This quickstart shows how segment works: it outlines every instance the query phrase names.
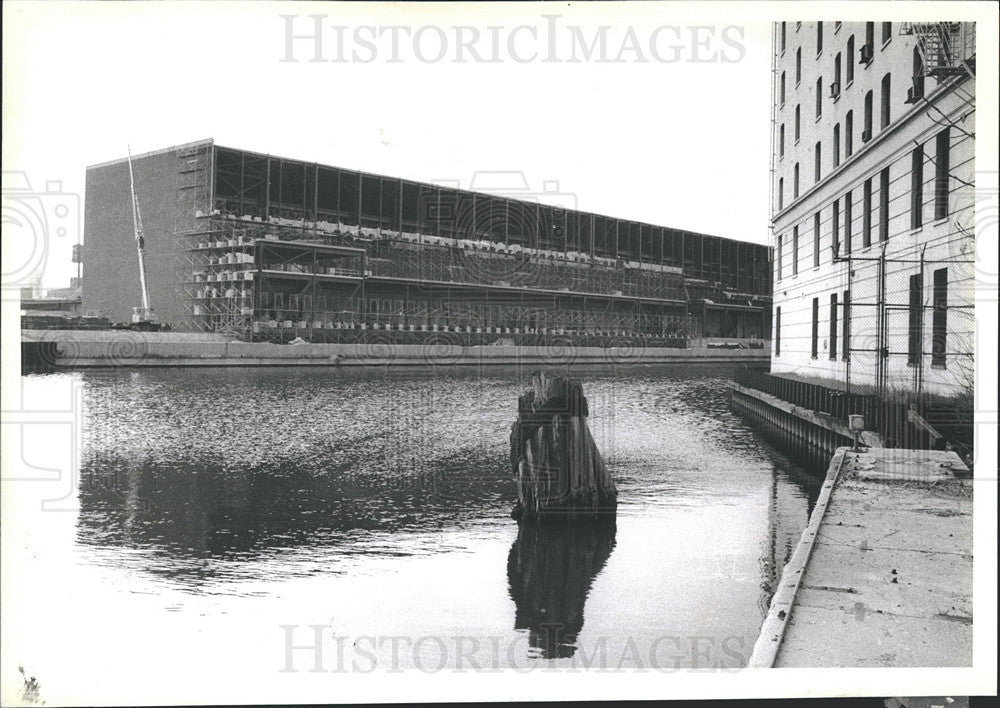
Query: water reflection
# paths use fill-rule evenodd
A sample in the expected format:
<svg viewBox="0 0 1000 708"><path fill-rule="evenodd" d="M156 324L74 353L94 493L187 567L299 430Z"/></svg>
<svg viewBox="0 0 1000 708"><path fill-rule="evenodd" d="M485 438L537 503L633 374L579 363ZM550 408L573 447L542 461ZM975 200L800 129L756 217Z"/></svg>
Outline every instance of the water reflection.
<svg viewBox="0 0 1000 708"><path fill-rule="evenodd" d="M530 655L547 659L572 657L576 650L576 639L583 626L585 603L593 581L605 565L615 546L616 524L612 518L601 522L571 524L563 522L521 522L508 557L508 577L510 594L516 605L514 629L528 631Z"/></svg>
<svg viewBox="0 0 1000 708"><path fill-rule="evenodd" d="M205 578L212 566L190 561L207 559L247 561L259 556L308 547L336 547L339 552L350 553L380 534L400 534L396 553L420 552L404 541L408 532L446 529L471 518L503 518L509 503L511 481L499 470L492 471L487 461L470 456L463 462L480 473L451 471L442 463L439 474L379 475L341 470L318 475L307 465L284 461L268 465L249 466L228 464L223 456L166 462L135 456L105 455L84 461L80 479L81 514L78 523L78 538L81 544L142 549L170 563L142 565L149 571L164 570L173 577Z"/></svg>

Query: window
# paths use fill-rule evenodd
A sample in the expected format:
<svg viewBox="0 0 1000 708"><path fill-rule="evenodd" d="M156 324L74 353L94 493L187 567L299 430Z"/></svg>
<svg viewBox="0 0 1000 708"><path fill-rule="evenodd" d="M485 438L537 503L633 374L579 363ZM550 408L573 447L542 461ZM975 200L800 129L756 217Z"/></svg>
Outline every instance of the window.
<svg viewBox="0 0 1000 708"><path fill-rule="evenodd" d="M853 152L853 111L848 111L845 118L844 134L845 146L845 157L850 157Z"/></svg>
<svg viewBox="0 0 1000 708"><path fill-rule="evenodd" d="M869 48L873 48L874 44L874 22L867 22L865 29L865 43Z"/></svg>
<svg viewBox="0 0 1000 708"><path fill-rule="evenodd" d="M780 355L781 349L781 307L777 306L775 314L775 328L774 332L775 346L775 354L776 356Z"/></svg>
<svg viewBox="0 0 1000 708"><path fill-rule="evenodd" d="M812 299L812 318L811 341L811 359L818 359L818 327L819 305L819 297Z"/></svg>
<svg viewBox="0 0 1000 708"><path fill-rule="evenodd" d="M779 210L783 209L783 178L779 178L778 187L778 208Z"/></svg>
<svg viewBox="0 0 1000 708"><path fill-rule="evenodd" d="M823 22L817 22L817 36L816 40L817 50L817 54L821 53L823 49Z"/></svg>
<svg viewBox="0 0 1000 708"><path fill-rule="evenodd" d="M786 100L786 73L782 71L780 78L780 105L783 106Z"/></svg>
<svg viewBox="0 0 1000 708"><path fill-rule="evenodd" d="M842 337L842 359L849 362L850 334L850 294L848 289L843 292L843 314Z"/></svg>
<svg viewBox="0 0 1000 708"><path fill-rule="evenodd" d="M883 44L887 42L891 39L892 33L892 22L882 22L882 42Z"/></svg>
<svg viewBox="0 0 1000 708"><path fill-rule="evenodd" d="M780 51L784 54L786 47L786 22L780 22Z"/></svg>
<svg viewBox="0 0 1000 708"><path fill-rule="evenodd" d="M793 227L793 235L791 259L792 259L792 275L798 275L798 261L799 239L799 228L797 225Z"/></svg>
<svg viewBox="0 0 1000 708"><path fill-rule="evenodd" d="M797 87L801 80L801 46L796 51L795 69L796 71L796 83Z"/></svg>
<svg viewBox="0 0 1000 708"><path fill-rule="evenodd" d="M834 292L830 297L829 337L829 360L837 360L838 313L837 311L838 303L838 295Z"/></svg>
<svg viewBox="0 0 1000 708"><path fill-rule="evenodd" d="M799 194L800 178L799 163L795 163L793 170L793 199L798 198Z"/></svg>
<svg viewBox="0 0 1000 708"><path fill-rule="evenodd" d="M889 237L889 167L885 167L880 174L879 197L880 195L879 216L879 237L880 241L887 241Z"/></svg>
<svg viewBox="0 0 1000 708"><path fill-rule="evenodd" d="M947 267L933 271L933 291L932 342L932 365L943 367L946 363L947 309L947 300L948 280Z"/></svg>
<svg viewBox="0 0 1000 708"><path fill-rule="evenodd" d="M872 135L872 123L873 101L873 91L868 91L864 100L864 124L862 138L863 143L871 139Z"/></svg>
<svg viewBox="0 0 1000 708"><path fill-rule="evenodd" d="M862 233L863 247L871 246L872 205L872 182L870 178L864 182L863 191L863 218Z"/></svg>
<svg viewBox="0 0 1000 708"><path fill-rule="evenodd" d="M848 85L852 83L854 78L855 50L855 42L853 34L847 41L846 56L846 82Z"/></svg>
<svg viewBox="0 0 1000 708"><path fill-rule="evenodd" d="M881 120L880 127L883 129L889 125L890 121L891 85L891 77L890 73L886 73L883 78L881 84Z"/></svg>
<svg viewBox="0 0 1000 708"><path fill-rule="evenodd" d="M841 54L837 53L834 60L834 75L833 80L835 88L833 92L835 95L839 95L841 89L840 85L841 79Z"/></svg>
<svg viewBox="0 0 1000 708"><path fill-rule="evenodd" d="M779 235L778 237L776 253L776 280L780 280L782 277L782 270L783 260L782 256L783 240L783 236Z"/></svg>
<svg viewBox="0 0 1000 708"><path fill-rule="evenodd" d="M794 130L795 136L795 141L798 142L800 138L801 130L801 114L800 110L801 106L797 104L795 110L795 126Z"/></svg>
<svg viewBox="0 0 1000 708"><path fill-rule="evenodd" d="M840 223L839 200L834 200L832 208L832 226L831 230L832 244L832 250L834 258L838 257L840 252Z"/></svg>
<svg viewBox="0 0 1000 708"><path fill-rule="evenodd" d="M834 168L838 167L840 163L840 126L839 123L834 126L833 135L833 152L832 159Z"/></svg>
<svg viewBox="0 0 1000 708"><path fill-rule="evenodd" d="M779 128L779 158L783 157L785 152L785 127L782 123Z"/></svg>
<svg viewBox="0 0 1000 708"><path fill-rule="evenodd" d="M853 219L852 193L849 191L844 194L844 236L843 240L844 250L845 254L850 254L852 250L852 217Z"/></svg>
<svg viewBox="0 0 1000 708"><path fill-rule="evenodd" d="M948 214L950 157L950 131L948 127L937 134L935 141L935 220L946 218Z"/></svg>
<svg viewBox="0 0 1000 708"><path fill-rule="evenodd" d="M911 165L911 203L910 207L911 217L911 229L916 229L922 227L923 181L923 174L924 152L922 145L918 145L912 152Z"/></svg>
<svg viewBox="0 0 1000 708"><path fill-rule="evenodd" d="M912 62L913 68L913 92L914 98L921 98L924 94L924 69L922 57L920 51L919 46L915 46L913 52L913 58Z"/></svg>
<svg viewBox="0 0 1000 708"><path fill-rule="evenodd" d="M818 119L822 114L822 100L823 82L822 77L818 77L816 83L816 112L815 114Z"/></svg>
<svg viewBox="0 0 1000 708"><path fill-rule="evenodd" d="M820 238L821 216L820 212L816 212L814 215L813 258L813 267L818 268L820 264Z"/></svg>
<svg viewBox="0 0 1000 708"><path fill-rule="evenodd" d="M817 183L821 178L821 142L817 142L814 149L815 154L814 157L814 179Z"/></svg>
<svg viewBox="0 0 1000 708"><path fill-rule="evenodd" d="M907 365L912 366L918 366L922 353L921 349L923 309L922 304L923 297L922 288L922 279L920 273L909 276L908 340L908 350Z"/></svg>

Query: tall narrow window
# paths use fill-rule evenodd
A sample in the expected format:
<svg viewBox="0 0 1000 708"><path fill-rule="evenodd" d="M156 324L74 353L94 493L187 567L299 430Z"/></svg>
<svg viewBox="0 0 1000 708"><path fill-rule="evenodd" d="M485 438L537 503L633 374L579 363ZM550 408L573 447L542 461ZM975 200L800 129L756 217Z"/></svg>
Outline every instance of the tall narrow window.
<svg viewBox="0 0 1000 708"><path fill-rule="evenodd" d="M848 111L845 118L844 130L845 152L845 157L850 157L853 152L853 111Z"/></svg>
<svg viewBox="0 0 1000 708"><path fill-rule="evenodd" d="M853 35L847 40L846 57L846 82L848 85L852 83L854 78L855 50L855 40Z"/></svg>
<svg viewBox="0 0 1000 708"><path fill-rule="evenodd" d="M800 180L800 174L799 163L795 163L793 170L793 198L798 198L799 194Z"/></svg>
<svg viewBox="0 0 1000 708"><path fill-rule="evenodd" d="M843 243L845 255L852 253L852 242L853 196L851 191L847 191L844 196L844 232Z"/></svg>
<svg viewBox="0 0 1000 708"><path fill-rule="evenodd" d="M821 53L823 49L823 22L817 22L817 36L816 38L817 54Z"/></svg>
<svg viewBox="0 0 1000 708"><path fill-rule="evenodd" d="M796 86L801 82L801 46L796 51L795 67L796 75Z"/></svg>
<svg viewBox="0 0 1000 708"><path fill-rule="evenodd" d="M795 141L798 142L800 138L801 130L801 107L798 103L795 108L795 118L794 133Z"/></svg>
<svg viewBox="0 0 1000 708"><path fill-rule="evenodd" d="M779 178L778 187L778 208L779 210L783 209L783 186L784 188L783 178Z"/></svg>
<svg viewBox="0 0 1000 708"><path fill-rule="evenodd" d="M839 95L841 88L841 53L837 53L834 60L834 75L833 80L835 87L833 92L835 95Z"/></svg>
<svg viewBox="0 0 1000 708"><path fill-rule="evenodd" d="M871 177L864 182L863 189L863 214L862 235L863 247L867 247L871 246L872 208L872 184Z"/></svg>
<svg viewBox="0 0 1000 708"><path fill-rule="evenodd" d="M923 61L919 46L915 46L913 50L913 57L912 61L913 71L913 94L915 99L923 97L924 93L924 68Z"/></svg>
<svg viewBox="0 0 1000 708"><path fill-rule="evenodd" d="M889 167L885 167L880 173L879 195L880 199L879 212L879 241L887 241L889 238Z"/></svg>
<svg viewBox="0 0 1000 708"><path fill-rule="evenodd" d="M875 36L874 22L867 22L865 29L865 43L869 48L873 48L874 44L874 34Z"/></svg>
<svg viewBox="0 0 1000 708"><path fill-rule="evenodd" d="M814 150L814 179L817 183L821 178L821 142L816 142Z"/></svg>
<svg viewBox="0 0 1000 708"><path fill-rule="evenodd" d="M851 315L850 308L850 294L848 289L843 292L843 309L842 342L842 359L847 362L850 358L849 352L850 350L850 319Z"/></svg>
<svg viewBox="0 0 1000 708"><path fill-rule="evenodd" d="M791 255L792 261L792 275L798 275L798 263L799 241L799 228L797 224L793 229L792 251Z"/></svg>
<svg viewBox="0 0 1000 708"><path fill-rule="evenodd" d="M921 356L923 308L923 294L922 279L920 274L910 275L909 282L908 337L908 350L907 365L912 366L917 366Z"/></svg>
<svg viewBox="0 0 1000 708"><path fill-rule="evenodd" d="M924 153L922 145L918 145L912 152L911 165L911 203L910 207L911 217L911 229L916 229L922 227L923 185L923 173Z"/></svg>
<svg viewBox="0 0 1000 708"><path fill-rule="evenodd" d="M814 215L814 227L813 250L813 267L818 268L820 264L820 238L821 216L820 212L816 212Z"/></svg>
<svg viewBox="0 0 1000 708"><path fill-rule="evenodd" d="M948 127L937 134L935 141L935 220L942 219L948 216L949 210L948 206L950 183L949 175L950 169L950 131Z"/></svg>
<svg viewBox="0 0 1000 708"><path fill-rule="evenodd" d="M782 71L780 78L780 105L784 106L786 99L786 73Z"/></svg>
<svg viewBox="0 0 1000 708"><path fill-rule="evenodd" d="M838 305L838 296L835 292L830 295L829 337L829 360L837 360L838 313L837 311Z"/></svg>
<svg viewBox="0 0 1000 708"><path fill-rule="evenodd" d="M819 306L819 298L812 298L812 317L811 340L811 359L818 359L818 354Z"/></svg>
<svg viewBox="0 0 1000 708"><path fill-rule="evenodd" d="M780 280L782 277L783 255L783 236L779 235L777 240L776 267L776 280Z"/></svg>
<svg viewBox="0 0 1000 708"><path fill-rule="evenodd" d="M785 125L781 123L779 130L779 157L783 157L785 152Z"/></svg>
<svg viewBox="0 0 1000 708"><path fill-rule="evenodd" d="M784 54L786 47L786 22L780 22L780 51Z"/></svg>
<svg viewBox="0 0 1000 708"><path fill-rule="evenodd" d="M873 101L873 91L868 91L865 96L864 103L864 124L862 138L863 143L870 140L872 136L872 123Z"/></svg>
<svg viewBox="0 0 1000 708"><path fill-rule="evenodd" d="M775 350L775 355L778 356L781 352L781 307L777 306L775 314L775 326L774 330Z"/></svg>
<svg viewBox="0 0 1000 708"><path fill-rule="evenodd" d="M891 96L891 73L886 73L882 79L881 84L881 118L880 127L883 129L889 125L891 118L890 112Z"/></svg>
<svg viewBox="0 0 1000 708"><path fill-rule="evenodd" d="M832 207L832 226L831 230L832 238L832 251L834 259L840 255L840 223L839 200L834 200Z"/></svg>
<svg viewBox="0 0 1000 708"><path fill-rule="evenodd" d="M947 267L933 271L933 308L932 331L932 365L942 366L946 364L947 311L948 289L948 278Z"/></svg>
<svg viewBox="0 0 1000 708"><path fill-rule="evenodd" d="M839 123L834 126L833 135L833 152L832 159L834 168L838 167L840 163L840 125Z"/></svg>
<svg viewBox="0 0 1000 708"><path fill-rule="evenodd" d="M892 22L882 22L882 43L888 42L891 37L892 33Z"/></svg>
<svg viewBox="0 0 1000 708"><path fill-rule="evenodd" d="M815 101L816 103L815 112L816 118L820 117L822 113L823 83L822 76L816 79L816 97Z"/></svg>

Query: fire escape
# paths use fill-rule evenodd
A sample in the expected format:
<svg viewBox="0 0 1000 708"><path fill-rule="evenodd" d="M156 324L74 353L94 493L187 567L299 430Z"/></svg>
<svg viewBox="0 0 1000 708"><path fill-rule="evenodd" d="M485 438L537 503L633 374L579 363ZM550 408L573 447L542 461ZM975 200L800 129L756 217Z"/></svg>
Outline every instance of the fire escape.
<svg viewBox="0 0 1000 708"><path fill-rule="evenodd" d="M903 23L899 34L915 36L925 74L939 80L968 73L970 77L975 78L975 23L941 22L937 23Z"/></svg>

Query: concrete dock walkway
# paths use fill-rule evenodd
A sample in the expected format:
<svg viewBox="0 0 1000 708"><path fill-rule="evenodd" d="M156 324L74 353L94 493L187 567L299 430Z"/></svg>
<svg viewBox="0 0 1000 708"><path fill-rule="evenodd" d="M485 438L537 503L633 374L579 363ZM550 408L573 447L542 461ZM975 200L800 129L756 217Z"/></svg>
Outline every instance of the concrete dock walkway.
<svg viewBox="0 0 1000 708"><path fill-rule="evenodd" d="M857 454L841 447L834 456L817 505L790 562L786 566L748 665L755 667L951 667L972 665L972 487L969 470L954 452L873 448Z"/></svg>

